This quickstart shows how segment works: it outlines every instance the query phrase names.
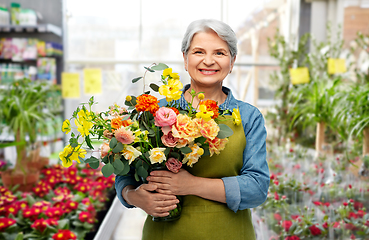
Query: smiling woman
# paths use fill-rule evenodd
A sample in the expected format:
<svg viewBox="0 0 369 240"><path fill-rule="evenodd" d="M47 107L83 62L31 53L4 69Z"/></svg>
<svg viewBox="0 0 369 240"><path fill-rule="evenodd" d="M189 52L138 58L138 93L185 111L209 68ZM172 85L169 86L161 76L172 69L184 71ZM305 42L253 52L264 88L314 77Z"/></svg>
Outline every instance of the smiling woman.
<svg viewBox="0 0 369 240"><path fill-rule="evenodd" d="M184 158L182 163L187 163L188 167L180 169L178 173L160 170L152 171L146 179L149 183L144 183L138 186L132 185L132 176L116 176L116 183L117 196L125 207L139 207L149 214L146 220L143 231L143 239L157 240L172 239L214 239L255 240L255 235L252 223L250 209L262 204L266 199L269 183L269 171L266 159L266 133L263 117L257 108L247 103L235 99L229 89L223 86L223 82L232 70L237 52L237 41L235 33L228 25L220 21L203 19L190 24L184 36L182 43L182 51L185 67L190 77L190 84L184 86L183 93L174 103L184 111L188 110L188 102L197 107L201 101L200 110L194 119L193 124L197 124L195 120L199 117L205 121L200 133L206 135L210 140L205 143L209 145L209 154L193 165L190 159ZM227 140L218 138L216 129L217 125L213 118L220 113L212 107L213 103L219 106L219 111L225 114L222 122L234 132ZM163 217L168 216L170 210L176 208L176 196L183 196L182 216L177 220L160 222L153 221L153 217ZM193 139L185 143L192 149L190 154L200 154ZM176 121L171 128L174 137L178 137L174 127L182 119L177 116ZM159 104L166 107L167 101L163 98ZM166 153L158 152L158 159ZM193 97L193 92L202 93ZM233 123L231 113L235 118Z"/></svg>

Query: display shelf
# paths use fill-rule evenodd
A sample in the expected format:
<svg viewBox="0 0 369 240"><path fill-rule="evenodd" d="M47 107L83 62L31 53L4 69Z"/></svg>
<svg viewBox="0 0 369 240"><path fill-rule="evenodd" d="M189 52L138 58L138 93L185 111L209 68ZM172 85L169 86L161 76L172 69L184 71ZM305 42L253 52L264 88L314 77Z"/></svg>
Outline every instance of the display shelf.
<svg viewBox="0 0 369 240"><path fill-rule="evenodd" d="M60 37L62 36L62 29L59 27L52 24L39 24L37 25L0 25L0 32L27 32L34 33L32 32L47 33L52 33Z"/></svg>

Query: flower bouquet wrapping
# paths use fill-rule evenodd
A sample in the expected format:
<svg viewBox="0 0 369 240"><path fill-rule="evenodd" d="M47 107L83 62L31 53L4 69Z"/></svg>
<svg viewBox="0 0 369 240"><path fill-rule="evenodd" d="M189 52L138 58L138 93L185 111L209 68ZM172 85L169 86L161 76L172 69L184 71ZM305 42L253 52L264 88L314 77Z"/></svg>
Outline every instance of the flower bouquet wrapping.
<svg viewBox="0 0 369 240"><path fill-rule="evenodd" d="M205 95L201 92L191 91L192 100L188 104L188 109L181 109L178 101L181 96L183 86L179 79L178 74L173 72L166 64L160 63L146 68L145 75L149 72L161 71L160 87L153 83L149 84L152 90L166 97L166 99L160 108L158 99L147 91L139 96L127 96L125 103L126 107L122 107L115 104L106 111L97 113L91 109L95 103L92 96L88 103L83 104L75 110L71 119L64 120L62 131L68 133L72 130L71 121L72 119L78 132L72 134L69 143L59 155L64 167L70 167L74 161L86 164L95 169L103 165L101 169L103 175L107 177L113 174L134 177L136 181L145 181L151 170L164 169L177 173L184 164L191 168L203 156L218 154L223 150L233 132L229 127L220 122L226 120L224 116L228 111L220 111L216 102L211 100L203 101ZM98 158L94 156L86 157L87 151L95 151L92 142L97 140L101 141ZM172 210L169 217L164 220L178 219L180 213L180 205L179 208ZM239 125L240 121L239 112L233 111L234 122ZM197 106L193 106L193 101L196 96L200 101ZM132 80L134 83L145 78L139 77ZM154 221L163 220L162 218L154 218Z"/></svg>

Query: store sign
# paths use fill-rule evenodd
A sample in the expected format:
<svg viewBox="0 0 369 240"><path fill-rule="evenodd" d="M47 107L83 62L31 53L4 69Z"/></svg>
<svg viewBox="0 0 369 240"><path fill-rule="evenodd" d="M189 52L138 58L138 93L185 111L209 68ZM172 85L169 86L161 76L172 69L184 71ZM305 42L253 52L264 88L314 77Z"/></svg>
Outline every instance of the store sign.
<svg viewBox="0 0 369 240"><path fill-rule="evenodd" d="M80 77L79 73L64 73L66 72L62 73L62 97L65 98L80 98Z"/></svg>
<svg viewBox="0 0 369 240"><path fill-rule="evenodd" d="M345 61L345 59L339 59L329 58L328 61L328 73L331 74L336 74L345 73L347 71Z"/></svg>
<svg viewBox="0 0 369 240"><path fill-rule="evenodd" d="M101 94L102 92L102 76L101 69L85 69L83 70L84 78L84 93L87 94Z"/></svg>
<svg viewBox="0 0 369 240"><path fill-rule="evenodd" d="M310 80L308 68L306 67L301 67L297 68L293 68L289 69L290 77L291 78L291 82L293 85L298 84L309 83Z"/></svg>

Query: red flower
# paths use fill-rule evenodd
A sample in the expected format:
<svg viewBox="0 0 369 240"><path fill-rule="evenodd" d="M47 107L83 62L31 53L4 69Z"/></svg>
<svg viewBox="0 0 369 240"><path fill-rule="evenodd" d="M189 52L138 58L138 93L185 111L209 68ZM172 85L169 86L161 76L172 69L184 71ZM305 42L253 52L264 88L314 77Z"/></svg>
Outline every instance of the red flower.
<svg viewBox="0 0 369 240"><path fill-rule="evenodd" d="M356 239L355 235L353 234L351 234L350 239Z"/></svg>
<svg viewBox="0 0 369 240"><path fill-rule="evenodd" d="M77 239L76 235L74 233L69 230L60 230L51 237L55 240L68 240L72 239L73 240Z"/></svg>
<svg viewBox="0 0 369 240"><path fill-rule="evenodd" d="M279 213L275 213L274 216L274 217L277 221L281 221L282 219L281 215Z"/></svg>
<svg viewBox="0 0 369 240"><path fill-rule="evenodd" d="M365 206L362 205L364 204L358 201L355 201L354 204L354 209L357 210L361 209Z"/></svg>
<svg viewBox="0 0 369 240"><path fill-rule="evenodd" d="M33 228L37 230L42 233L46 228L48 224L48 222L43 218L39 219L38 219L35 221L34 222L31 226Z"/></svg>
<svg viewBox="0 0 369 240"><path fill-rule="evenodd" d="M326 222L325 221L322 225L323 228L327 229L328 227L328 223Z"/></svg>
<svg viewBox="0 0 369 240"><path fill-rule="evenodd" d="M287 233L292 225L292 221L286 220L282 222L282 226L285 230Z"/></svg>
<svg viewBox="0 0 369 240"><path fill-rule="evenodd" d="M18 213L19 209L20 208L16 205L18 204L10 204L12 205L8 205L4 207L5 212L5 216L9 216L9 214L12 214L14 216Z"/></svg>
<svg viewBox="0 0 369 240"><path fill-rule="evenodd" d="M65 207L65 212L68 213L72 211L77 209L78 207L78 202L73 201L69 201L64 205Z"/></svg>
<svg viewBox="0 0 369 240"><path fill-rule="evenodd" d="M182 166L182 162L181 162L175 158L172 157L168 159L165 164L168 169L169 170L174 173L178 173Z"/></svg>
<svg viewBox="0 0 369 240"><path fill-rule="evenodd" d="M361 218L367 213L362 210L360 210L357 212L357 216Z"/></svg>
<svg viewBox="0 0 369 240"><path fill-rule="evenodd" d="M284 239L287 240L299 240L301 239L297 236L293 235L294 236L288 236Z"/></svg>
<svg viewBox="0 0 369 240"><path fill-rule="evenodd" d="M48 208L45 212L45 215L49 217L50 218L55 218L59 219L64 213L63 209L62 209L59 207L52 207Z"/></svg>
<svg viewBox="0 0 369 240"><path fill-rule="evenodd" d="M334 222L333 228L340 228L340 223L338 222Z"/></svg>
<svg viewBox="0 0 369 240"><path fill-rule="evenodd" d="M344 206L348 206L348 203L346 202L343 203Z"/></svg>
<svg viewBox="0 0 369 240"><path fill-rule="evenodd" d="M358 217L355 213L351 212L349 212L348 217L350 220L352 218L357 219Z"/></svg>
<svg viewBox="0 0 369 240"><path fill-rule="evenodd" d="M94 219L92 215L88 212L82 212L78 215L80 216L78 217L81 222L87 222L91 224L94 223Z"/></svg>
<svg viewBox="0 0 369 240"><path fill-rule="evenodd" d="M12 225L16 223L17 222L13 219L9 218L0 218L0 232Z"/></svg>
<svg viewBox="0 0 369 240"><path fill-rule="evenodd" d="M346 223L345 225L345 229L352 230L356 230L356 228L354 224L350 223Z"/></svg>
<svg viewBox="0 0 369 240"><path fill-rule="evenodd" d="M322 202L316 201L312 203L315 204L317 206L321 206L322 204Z"/></svg>
<svg viewBox="0 0 369 240"><path fill-rule="evenodd" d="M39 217L37 216L41 213L41 209L39 208L32 207L31 209L25 209L23 212L23 216L24 218L28 218L32 221L34 221Z"/></svg>
<svg viewBox="0 0 369 240"><path fill-rule="evenodd" d="M279 200L279 196L277 192L275 192L274 195L275 200Z"/></svg>
<svg viewBox="0 0 369 240"><path fill-rule="evenodd" d="M311 225L313 226L309 227L309 229L312 235L315 236L320 235L321 234L321 230L315 225Z"/></svg>

